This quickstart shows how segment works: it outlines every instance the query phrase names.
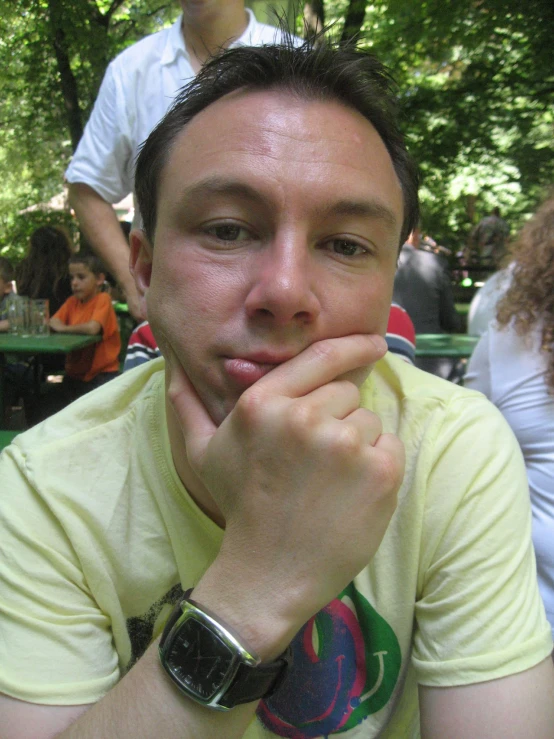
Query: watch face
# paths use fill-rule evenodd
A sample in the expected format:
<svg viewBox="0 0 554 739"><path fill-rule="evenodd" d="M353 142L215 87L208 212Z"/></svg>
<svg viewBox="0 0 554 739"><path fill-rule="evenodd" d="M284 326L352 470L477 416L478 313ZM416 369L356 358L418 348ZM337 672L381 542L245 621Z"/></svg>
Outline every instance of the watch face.
<svg viewBox="0 0 554 739"><path fill-rule="evenodd" d="M224 686L234 655L228 646L214 633L202 623L193 618L189 618L182 624L168 649L166 658L172 672L184 687L201 701L208 701Z"/></svg>

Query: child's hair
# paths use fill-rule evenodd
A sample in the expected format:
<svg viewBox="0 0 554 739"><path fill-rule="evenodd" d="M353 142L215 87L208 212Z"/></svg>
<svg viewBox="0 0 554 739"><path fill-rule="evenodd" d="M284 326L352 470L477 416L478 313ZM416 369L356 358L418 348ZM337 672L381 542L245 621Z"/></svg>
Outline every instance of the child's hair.
<svg viewBox="0 0 554 739"><path fill-rule="evenodd" d="M106 270L99 258L92 254L74 254L69 260L68 264L83 264L97 277L102 274L106 275Z"/></svg>
<svg viewBox="0 0 554 739"><path fill-rule="evenodd" d="M69 236L62 227L42 226L35 230L31 236L27 255L20 264L17 271L18 293L34 298L44 297L52 293L63 302L65 291L63 286L68 274L67 262L72 253L73 249Z"/></svg>
<svg viewBox="0 0 554 739"><path fill-rule="evenodd" d="M15 276L15 271L12 265L8 259L0 256L0 278L6 282L10 282L14 280Z"/></svg>

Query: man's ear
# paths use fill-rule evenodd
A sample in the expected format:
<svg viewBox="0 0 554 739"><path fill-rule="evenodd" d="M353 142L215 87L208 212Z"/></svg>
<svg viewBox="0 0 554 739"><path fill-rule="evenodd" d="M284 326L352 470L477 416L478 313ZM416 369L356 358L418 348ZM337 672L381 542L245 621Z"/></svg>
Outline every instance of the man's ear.
<svg viewBox="0 0 554 739"><path fill-rule="evenodd" d="M134 278L137 290L142 301L144 300L148 291L151 279L153 251L149 241L142 229L133 229L130 234L129 238L130 248L130 271Z"/></svg>

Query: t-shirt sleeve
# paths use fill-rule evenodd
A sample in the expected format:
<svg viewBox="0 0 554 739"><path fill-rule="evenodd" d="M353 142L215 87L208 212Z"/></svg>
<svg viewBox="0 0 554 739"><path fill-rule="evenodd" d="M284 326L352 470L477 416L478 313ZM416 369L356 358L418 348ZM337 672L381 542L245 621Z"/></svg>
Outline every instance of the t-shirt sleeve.
<svg viewBox="0 0 554 739"><path fill-rule="evenodd" d="M531 541L531 512L525 468L516 439L498 410L478 394L465 394L450 401L442 427L438 430L427 482L415 618L416 623L412 659L421 685L440 686L472 684L520 672L534 666L547 657L552 649L552 637L538 590L535 559Z"/></svg>
<svg viewBox="0 0 554 739"><path fill-rule="evenodd" d="M68 301L65 301L56 313L51 317L57 318L67 325L68 322L69 310L69 306Z"/></svg>
<svg viewBox="0 0 554 739"><path fill-rule="evenodd" d="M123 87L116 68L112 62L107 69L92 112L73 158L65 174L67 181L71 183L86 183L109 203L117 202L126 196L133 189L133 173L134 167L131 129Z"/></svg>
<svg viewBox="0 0 554 739"><path fill-rule="evenodd" d="M104 340L110 337L117 329L117 319L110 297L107 293L99 293L96 300L92 314L89 320L97 321L102 326L102 333Z"/></svg>
<svg viewBox="0 0 554 739"><path fill-rule="evenodd" d="M12 444L0 457L0 476L3 492L0 503L0 691L10 696L35 703L73 705L95 702L116 684L120 676L117 654L113 644L110 620L100 609L92 594L75 551L63 528L32 484L25 470L25 458L17 444Z"/></svg>

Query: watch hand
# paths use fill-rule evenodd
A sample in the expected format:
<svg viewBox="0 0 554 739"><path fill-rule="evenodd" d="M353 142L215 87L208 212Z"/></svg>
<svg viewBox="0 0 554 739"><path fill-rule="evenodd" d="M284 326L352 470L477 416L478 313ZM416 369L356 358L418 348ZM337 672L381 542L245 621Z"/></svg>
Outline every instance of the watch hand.
<svg viewBox="0 0 554 739"><path fill-rule="evenodd" d="M221 659L218 655L217 659L216 657L214 663L212 666L207 675L207 678L209 678L219 662L220 662Z"/></svg>

